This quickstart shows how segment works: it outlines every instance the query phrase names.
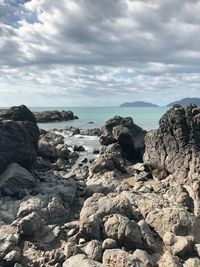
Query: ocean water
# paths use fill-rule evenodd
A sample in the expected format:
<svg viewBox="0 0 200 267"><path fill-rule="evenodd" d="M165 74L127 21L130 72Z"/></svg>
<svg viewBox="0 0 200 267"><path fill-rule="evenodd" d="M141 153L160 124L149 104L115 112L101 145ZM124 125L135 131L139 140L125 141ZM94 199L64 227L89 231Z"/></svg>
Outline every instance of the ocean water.
<svg viewBox="0 0 200 267"><path fill-rule="evenodd" d="M134 122L143 128L147 130L154 129L158 127L159 120L162 116L168 109L167 107L155 107L135 108L107 107L94 107L96 108L90 107L74 107L70 108L62 107L39 107L35 108L29 108L33 111L57 110L60 110L58 111L65 110L65 111L70 110L74 112L79 118L78 120L69 121L65 122L61 122L45 123L39 124L39 127L47 130L53 128L61 129L67 126L71 126L78 127L83 129L92 128L99 128L103 126L107 120L114 116L119 115L124 117L128 116L132 117Z"/></svg>

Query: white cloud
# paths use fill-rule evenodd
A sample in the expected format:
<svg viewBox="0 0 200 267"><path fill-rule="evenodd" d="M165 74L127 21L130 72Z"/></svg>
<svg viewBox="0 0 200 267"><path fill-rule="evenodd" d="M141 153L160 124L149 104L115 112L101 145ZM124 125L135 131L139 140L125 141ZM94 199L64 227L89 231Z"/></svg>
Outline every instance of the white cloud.
<svg viewBox="0 0 200 267"><path fill-rule="evenodd" d="M115 93L115 104L128 100L132 97L137 100L144 99L164 104L171 100L173 91L176 98L180 98L184 96L200 96L199 60L200 56L200 20L199 16L200 6L199 1L177 0L148 1L142 0L109 0L94 1L90 0L62 0L58 1L50 0L43 0L19 1L9 0L0 2L2 9L2 23L0 27L0 51L1 55L0 62L0 93L11 97L1 100L0 105L11 105L14 100L13 94L19 92L23 96L31 94L31 99L27 101L29 105L37 99L47 97L46 105L51 105L50 95L54 95L58 101L58 105L62 105L63 96L66 96L67 105L87 105L97 97L102 104L108 104L108 95Z"/></svg>

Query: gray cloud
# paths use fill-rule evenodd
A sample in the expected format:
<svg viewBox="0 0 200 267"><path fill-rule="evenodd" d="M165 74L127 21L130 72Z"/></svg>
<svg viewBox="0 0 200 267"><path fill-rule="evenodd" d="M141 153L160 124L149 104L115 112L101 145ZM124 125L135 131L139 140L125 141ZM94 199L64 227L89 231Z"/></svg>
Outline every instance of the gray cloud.
<svg viewBox="0 0 200 267"><path fill-rule="evenodd" d="M12 0L4 1L0 0L1 19L0 32L0 86L0 93L8 96L1 101L0 106L6 101L12 104L12 93L21 91L22 95L31 94L36 103L40 96L47 97L53 95L57 97L58 101L62 101L63 95L68 97L68 105L82 105L90 103L98 95L101 105L108 104L107 96L115 94L115 104L131 98L151 100L165 104L172 99L172 93L177 98L184 96L200 96L200 76L199 71L200 49L200 2L195 0L164 0L160 1L148 0L77 0L61 1L46 0L16 1ZM10 93L10 102L7 99ZM79 96L81 101L76 101ZM52 102L48 99L48 105Z"/></svg>

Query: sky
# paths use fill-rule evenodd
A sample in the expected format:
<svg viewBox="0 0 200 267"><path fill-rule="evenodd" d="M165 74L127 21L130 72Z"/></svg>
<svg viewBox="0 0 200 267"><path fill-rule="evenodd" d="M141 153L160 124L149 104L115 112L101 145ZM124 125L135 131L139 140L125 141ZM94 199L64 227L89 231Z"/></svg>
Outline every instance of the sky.
<svg viewBox="0 0 200 267"><path fill-rule="evenodd" d="M33 106L117 106L124 102L131 101L146 101L161 105L165 105L172 101L186 97L200 97L200 0L194 0L44 0L0 0L0 107L22 104Z"/></svg>

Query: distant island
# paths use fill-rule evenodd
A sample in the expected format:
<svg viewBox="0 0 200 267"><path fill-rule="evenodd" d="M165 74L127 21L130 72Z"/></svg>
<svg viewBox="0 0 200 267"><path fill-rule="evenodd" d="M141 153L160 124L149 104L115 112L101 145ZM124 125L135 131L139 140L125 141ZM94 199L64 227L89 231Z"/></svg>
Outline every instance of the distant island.
<svg viewBox="0 0 200 267"><path fill-rule="evenodd" d="M183 99L172 102L167 105L167 107L172 107L173 105L178 104L184 106L188 105L189 104L193 104L200 105L200 98L183 98Z"/></svg>
<svg viewBox="0 0 200 267"><path fill-rule="evenodd" d="M126 102L120 105L120 107L158 107L158 105L147 102L141 101L137 101L133 102Z"/></svg>

